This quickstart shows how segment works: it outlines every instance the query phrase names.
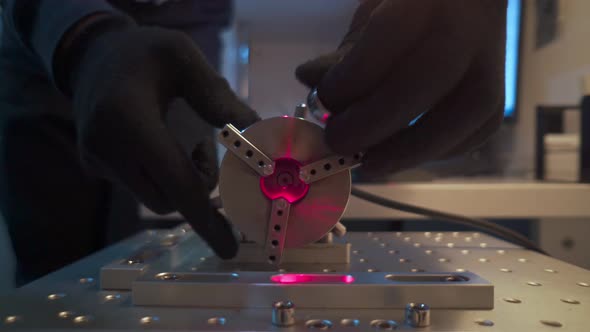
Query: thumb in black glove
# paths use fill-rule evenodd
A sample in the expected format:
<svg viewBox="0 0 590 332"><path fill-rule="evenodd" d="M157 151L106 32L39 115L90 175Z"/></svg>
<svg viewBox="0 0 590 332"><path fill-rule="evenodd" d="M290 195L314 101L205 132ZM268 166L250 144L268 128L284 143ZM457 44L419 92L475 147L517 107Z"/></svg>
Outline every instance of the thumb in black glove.
<svg viewBox="0 0 590 332"><path fill-rule="evenodd" d="M79 149L85 166L94 172L126 186L148 207L159 214L177 210L184 216L194 229L221 258L231 258L236 254L238 245L230 224L209 204L209 191L215 181L211 182L211 171L195 165L173 138L163 120L168 105L174 98L183 97L199 116L218 128L230 122L239 128L245 128L259 119L256 113L238 99L225 80L208 65L203 55L189 37L183 33L157 28L138 27L131 23L108 25L88 39L72 68L71 85L75 121L79 136ZM198 149L192 156L197 159L197 165L207 165L215 162L201 159L207 155Z"/></svg>
<svg viewBox="0 0 590 332"><path fill-rule="evenodd" d="M319 86L326 74L332 69L334 65L341 61L346 54L355 44L360 38L363 31L369 20L374 9L380 4L382 0L364 0L355 12L349 27L349 29L339 46L338 49L331 53L319 56L300 65L296 68L295 75L298 80L309 88L314 88Z"/></svg>

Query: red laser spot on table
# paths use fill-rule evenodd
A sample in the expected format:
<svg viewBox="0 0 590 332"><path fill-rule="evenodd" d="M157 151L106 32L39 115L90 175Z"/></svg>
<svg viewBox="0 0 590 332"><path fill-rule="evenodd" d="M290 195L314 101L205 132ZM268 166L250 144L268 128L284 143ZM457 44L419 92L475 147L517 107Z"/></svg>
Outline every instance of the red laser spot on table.
<svg viewBox="0 0 590 332"><path fill-rule="evenodd" d="M271 281L275 283L282 284L306 284L315 283L319 284L330 283L335 283L350 284L355 281L354 277L350 275L330 274L280 274L271 276Z"/></svg>

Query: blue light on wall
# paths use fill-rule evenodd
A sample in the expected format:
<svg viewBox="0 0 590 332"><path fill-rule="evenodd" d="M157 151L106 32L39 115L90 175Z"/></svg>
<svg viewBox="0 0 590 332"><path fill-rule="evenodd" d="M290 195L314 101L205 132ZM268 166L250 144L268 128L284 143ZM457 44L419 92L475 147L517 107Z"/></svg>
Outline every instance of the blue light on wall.
<svg viewBox="0 0 590 332"><path fill-rule="evenodd" d="M518 80L518 70L520 29L521 13L521 0L509 0L507 16L507 38L506 57L505 80L505 104L504 113L505 117L512 117L515 115L516 103L518 88L517 82Z"/></svg>
<svg viewBox="0 0 590 332"><path fill-rule="evenodd" d="M248 64L250 59L250 49L248 45L247 44L243 44L238 47L239 62L242 64Z"/></svg>

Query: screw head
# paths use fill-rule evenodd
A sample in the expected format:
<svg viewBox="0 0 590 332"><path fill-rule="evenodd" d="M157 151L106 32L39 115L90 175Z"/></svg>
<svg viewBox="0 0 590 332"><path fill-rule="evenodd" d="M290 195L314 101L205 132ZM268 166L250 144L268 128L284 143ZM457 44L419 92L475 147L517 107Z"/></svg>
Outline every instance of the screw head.
<svg viewBox="0 0 590 332"><path fill-rule="evenodd" d="M310 181L311 177L309 173L304 171L300 171L299 174L299 176L300 180L306 183Z"/></svg>
<svg viewBox="0 0 590 332"><path fill-rule="evenodd" d="M165 281L171 281L178 280L179 278L179 276L175 274L166 272L162 273L158 273L155 277L157 279Z"/></svg>
<svg viewBox="0 0 590 332"><path fill-rule="evenodd" d="M287 203L285 199L279 198L276 203L276 206L280 209L285 209L287 207Z"/></svg>
<svg viewBox="0 0 590 332"><path fill-rule="evenodd" d="M109 294L105 295L104 300L107 301L113 301L117 300L121 298L121 295L116 293L112 294Z"/></svg>
<svg viewBox="0 0 590 332"><path fill-rule="evenodd" d="M145 316L140 319L140 324L145 325L151 324L156 322L159 321L159 317L155 316Z"/></svg>
<svg viewBox="0 0 590 332"><path fill-rule="evenodd" d="M221 326L226 324L226 318L224 317L212 317L207 320L207 323L210 325L214 325Z"/></svg>
<svg viewBox="0 0 590 332"><path fill-rule="evenodd" d="M273 303L273 308L280 309L291 309L295 308L295 306L293 302L288 300L286 301L278 301Z"/></svg>
<svg viewBox="0 0 590 332"><path fill-rule="evenodd" d="M313 320L308 320L305 324L305 326L309 329L327 330L331 328L333 326L332 322L328 320L315 319Z"/></svg>
<svg viewBox="0 0 590 332"><path fill-rule="evenodd" d="M520 299L508 297L507 298L503 298L504 301L510 303L519 304L523 302Z"/></svg>
<svg viewBox="0 0 590 332"><path fill-rule="evenodd" d="M4 323L7 324L13 324L21 320L21 317L19 316L13 315L9 315L4 318Z"/></svg>
<svg viewBox="0 0 590 332"><path fill-rule="evenodd" d="M90 277L83 277L85 278L80 278L79 281L80 284L90 284L94 283L94 278Z"/></svg>
<svg viewBox="0 0 590 332"><path fill-rule="evenodd" d="M266 165L264 166L263 167L263 173L268 176L274 173L274 166L272 165Z"/></svg>
<svg viewBox="0 0 590 332"><path fill-rule="evenodd" d="M93 317L89 315L78 315L80 316L76 316L73 320L74 323L79 324L85 324L91 322L93 319Z"/></svg>
<svg viewBox="0 0 590 332"><path fill-rule="evenodd" d="M580 304L581 302L577 300L569 298L564 298L566 299L560 299L562 302L570 304Z"/></svg>
<svg viewBox="0 0 590 332"><path fill-rule="evenodd" d="M405 310L406 316L406 320L407 324L413 327L426 327L430 325L430 308L427 304L421 303L408 303Z"/></svg>
<svg viewBox="0 0 590 332"><path fill-rule="evenodd" d="M483 320L477 320L476 323L481 326L485 326L489 327L494 326L494 322L490 320L485 320L481 319Z"/></svg>
<svg viewBox="0 0 590 332"><path fill-rule="evenodd" d="M293 302L289 300L279 301L273 303L272 314L272 324L276 326L282 327L291 326L295 324L295 306Z"/></svg>
<svg viewBox="0 0 590 332"><path fill-rule="evenodd" d="M62 319L68 319L75 315L75 312L71 311L62 311L58 313L58 317Z"/></svg>
<svg viewBox="0 0 590 332"><path fill-rule="evenodd" d="M398 327L398 323L392 320L388 320L378 319L379 320L374 320L370 322L370 326L375 329L378 330L396 330Z"/></svg>
<svg viewBox="0 0 590 332"><path fill-rule="evenodd" d="M541 320L540 322L544 325L550 326L553 327L562 327L563 325L563 324L557 321L545 320Z"/></svg>
<svg viewBox="0 0 590 332"><path fill-rule="evenodd" d="M360 325L360 321L358 319L354 319L347 318L343 319L340 322L341 325L347 327L357 327Z"/></svg>
<svg viewBox="0 0 590 332"><path fill-rule="evenodd" d="M52 293L54 294L49 294L47 297L48 300L53 301L58 300L65 297L67 295L63 293Z"/></svg>

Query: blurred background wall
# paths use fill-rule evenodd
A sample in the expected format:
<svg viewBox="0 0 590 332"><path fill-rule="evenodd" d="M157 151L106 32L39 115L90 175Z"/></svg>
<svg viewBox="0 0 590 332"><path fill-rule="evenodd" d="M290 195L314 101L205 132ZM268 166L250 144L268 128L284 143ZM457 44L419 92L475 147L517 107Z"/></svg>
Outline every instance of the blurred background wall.
<svg viewBox="0 0 590 332"><path fill-rule="evenodd" d="M559 7L556 38L550 43L540 48L536 48L535 37L537 20L535 13L537 1L523 0L525 16L523 24L521 55L519 118L515 124L510 136L514 148L511 155L508 171L513 172L530 174L534 168L535 114L535 106L541 104L578 104L584 92L583 84L584 78L590 74L590 43L588 37L590 30L590 20L586 17L590 10L590 1L582 0L564 0L556 1Z"/></svg>

